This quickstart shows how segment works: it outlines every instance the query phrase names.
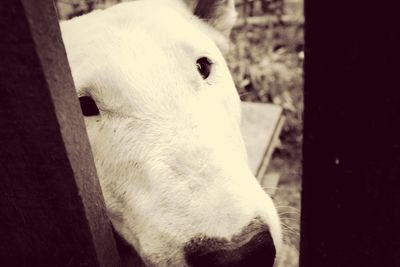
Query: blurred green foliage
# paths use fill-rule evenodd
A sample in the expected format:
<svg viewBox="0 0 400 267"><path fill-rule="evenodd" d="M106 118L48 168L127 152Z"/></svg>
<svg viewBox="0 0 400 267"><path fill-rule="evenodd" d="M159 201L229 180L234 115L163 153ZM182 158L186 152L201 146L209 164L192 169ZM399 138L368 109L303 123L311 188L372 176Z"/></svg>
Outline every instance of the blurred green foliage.
<svg viewBox="0 0 400 267"><path fill-rule="evenodd" d="M286 159L287 167L300 174L301 167L303 97L302 89L303 85L303 72L302 68L304 55L303 48L303 24L283 25L258 25L246 24L234 28L231 38L231 50L226 58L239 93L242 100L255 102L274 103L283 107L286 120L281 136L282 146L276 150L275 155Z"/></svg>

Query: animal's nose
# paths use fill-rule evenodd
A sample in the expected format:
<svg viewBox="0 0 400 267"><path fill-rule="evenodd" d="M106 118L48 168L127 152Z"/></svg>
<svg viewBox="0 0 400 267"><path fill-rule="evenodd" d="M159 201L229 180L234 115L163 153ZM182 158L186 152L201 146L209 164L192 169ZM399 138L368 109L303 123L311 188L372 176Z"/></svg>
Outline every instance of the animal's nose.
<svg viewBox="0 0 400 267"><path fill-rule="evenodd" d="M245 229L242 233L236 236L230 241L214 238L208 238L206 237L194 239L185 246L185 255L187 263L191 266L196 267L200 266L217 267L227 266L232 267L256 267L260 266L267 267L272 267L275 261L276 251L270 232L264 228L263 230L249 231Z"/></svg>

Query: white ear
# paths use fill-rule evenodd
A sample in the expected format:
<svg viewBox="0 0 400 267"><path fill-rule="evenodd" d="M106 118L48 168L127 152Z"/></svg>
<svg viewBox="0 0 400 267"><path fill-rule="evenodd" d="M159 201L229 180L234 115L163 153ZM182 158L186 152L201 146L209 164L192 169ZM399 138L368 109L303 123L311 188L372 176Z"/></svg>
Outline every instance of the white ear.
<svg viewBox="0 0 400 267"><path fill-rule="evenodd" d="M229 36L236 21L237 15L235 8L235 0L153 0L170 6L185 13L189 12L216 30L205 32L212 38L223 54L227 54L229 47Z"/></svg>
<svg viewBox="0 0 400 267"><path fill-rule="evenodd" d="M236 22L237 14L235 10L235 5L234 0L184 0L193 13L195 15L208 23L227 38L229 37L232 28Z"/></svg>

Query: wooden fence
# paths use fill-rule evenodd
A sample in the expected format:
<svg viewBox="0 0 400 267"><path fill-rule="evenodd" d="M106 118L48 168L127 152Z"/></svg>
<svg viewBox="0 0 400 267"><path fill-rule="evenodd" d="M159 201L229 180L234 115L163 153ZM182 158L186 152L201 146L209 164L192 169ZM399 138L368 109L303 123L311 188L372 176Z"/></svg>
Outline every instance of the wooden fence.
<svg viewBox="0 0 400 267"><path fill-rule="evenodd" d="M331 2L316 0L305 0L305 59L303 177L300 266L341 267L367 267L400 266L400 235L398 231L400 223L400 104L399 83L400 41L398 27L397 10L394 3L385 2L378 5L372 1L339 1ZM376 14L381 14L380 18L371 19Z"/></svg>
<svg viewBox="0 0 400 267"><path fill-rule="evenodd" d="M0 6L0 53L1 57L0 72L0 138L1 142L0 157L0 265L9 267L38 266L91 266L108 267L120 265L119 258L110 223L105 212L104 203L79 105L60 33L58 21L53 2L46 0L3 0Z"/></svg>

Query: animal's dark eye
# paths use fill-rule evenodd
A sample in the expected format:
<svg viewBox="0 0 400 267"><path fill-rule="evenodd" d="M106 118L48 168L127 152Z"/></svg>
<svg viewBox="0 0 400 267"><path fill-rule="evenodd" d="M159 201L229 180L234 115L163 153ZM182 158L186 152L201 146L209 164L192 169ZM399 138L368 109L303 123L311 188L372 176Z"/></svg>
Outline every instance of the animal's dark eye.
<svg viewBox="0 0 400 267"><path fill-rule="evenodd" d="M79 97L80 104L82 112L84 116L95 116L100 114L99 110L95 102L91 97L87 96L81 96L83 97Z"/></svg>
<svg viewBox="0 0 400 267"><path fill-rule="evenodd" d="M211 71L212 63L210 59L206 57L202 57L197 60L196 64L198 71L199 72L203 79L207 79L209 76Z"/></svg>

